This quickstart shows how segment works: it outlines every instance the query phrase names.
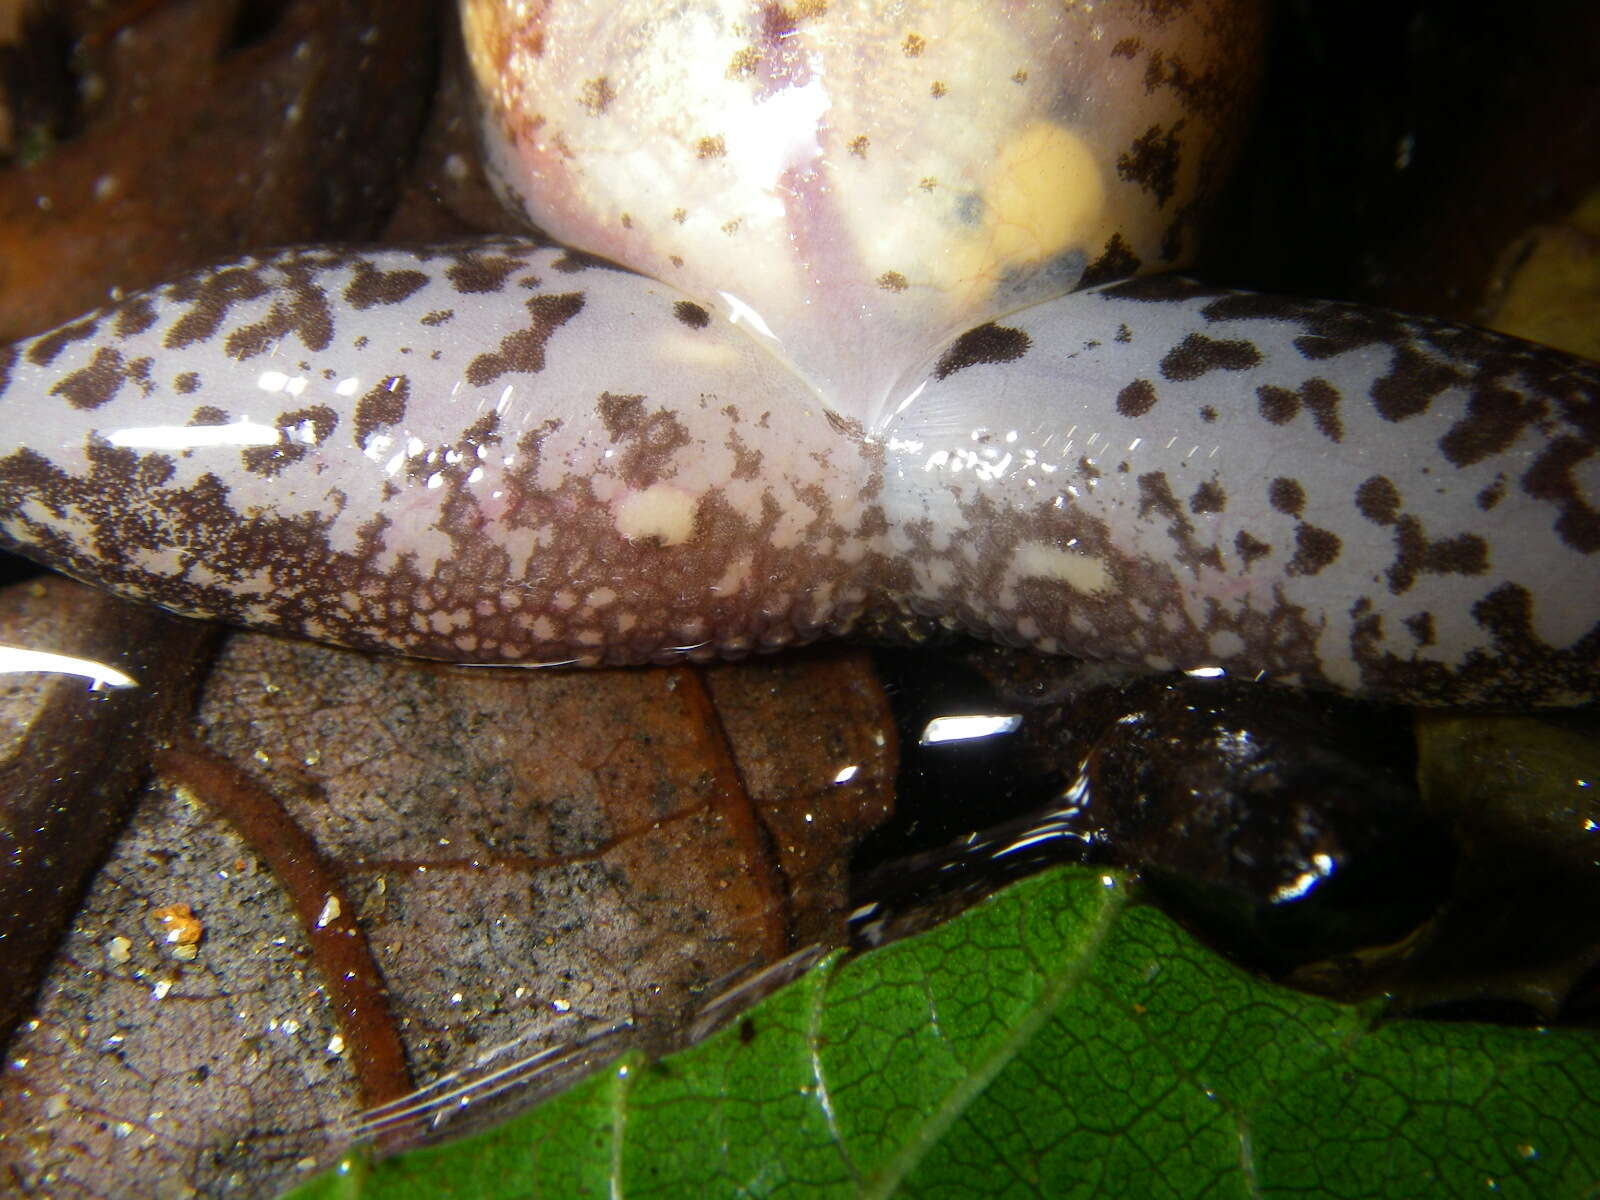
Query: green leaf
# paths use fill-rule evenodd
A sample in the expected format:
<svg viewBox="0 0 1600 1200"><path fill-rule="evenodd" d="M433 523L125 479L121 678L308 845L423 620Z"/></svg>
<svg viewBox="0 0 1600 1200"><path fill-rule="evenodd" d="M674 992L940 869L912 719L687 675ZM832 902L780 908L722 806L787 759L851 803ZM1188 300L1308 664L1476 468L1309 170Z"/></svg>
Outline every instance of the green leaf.
<svg viewBox="0 0 1600 1200"><path fill-rule="evenodd" d="M1376 1007L1331 1004L1262 983L1216 958L1155 909L1133 901L1121 877L1064 868L1019 883L931 933L843 962L837 954L701 1046L653 1065L631 1055L558 1098L476 1138L371 1164L359 1157L294 1193L295 1197L854 1196L1404 1196L1461 1195L1592 1196L1600 1182L1600 1034L1384 1020Z"/></svg>

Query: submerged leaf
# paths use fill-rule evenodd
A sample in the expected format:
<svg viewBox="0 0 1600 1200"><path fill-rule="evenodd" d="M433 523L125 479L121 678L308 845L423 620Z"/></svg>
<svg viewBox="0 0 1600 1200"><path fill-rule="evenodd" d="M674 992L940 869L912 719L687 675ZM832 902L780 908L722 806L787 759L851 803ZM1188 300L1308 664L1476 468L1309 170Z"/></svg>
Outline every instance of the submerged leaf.
<svg viewBox="0 0 1600 1200"><path fill-rule="evenodd" d="M1265 984L1216 959L1153 908L1136 902L1122 878L1070 867L1021 882L929 934L846 961L834 956L695 1050L652 1064L629 1055L562 1097L476 1139L373 1163L356 1157L294 1194L300 1200L334 1196L829 1195L1409 1195L1496 1192L1544 1196L1590 1195L1600 1179L1600 1037L1588 1032L1388 1021L1375 1006L1334 1005Z"/></svg>

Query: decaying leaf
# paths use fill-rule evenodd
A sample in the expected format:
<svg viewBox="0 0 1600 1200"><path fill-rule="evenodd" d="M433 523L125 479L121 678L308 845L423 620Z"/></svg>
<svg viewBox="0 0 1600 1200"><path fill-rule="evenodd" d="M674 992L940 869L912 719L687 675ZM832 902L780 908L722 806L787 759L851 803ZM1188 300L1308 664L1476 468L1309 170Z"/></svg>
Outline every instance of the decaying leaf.
<svg viewBox="0 0 1600 1200"><path fill-rule="evenodd" d="M341 1149L362 1108L401 1101L411 1087L507 1067L549 1050L640 1046L656 1053L680 1044L694 1014L728 984L814 940L842 941L847 849L887 809L896 753L875 675L860 652L694 670L561 674L470 670L368 656L253 634L229 640L201 696L194 727L155 755L156 779L89 898L0 1079L0 1142L27 1186L93 1192L174 1180L259 1189Z"/></svg>
<svg viewBox="0 0 1600 1200"><path fill-rule="evenodd" d="M111 286L132 290L246 248L297 241L370 238L377 233L414 144L435 72L438 5L429 0L299 0L270 6L243 0L101 4L70 0L48 14L61 40L18 49L19 55L75 54L77 133L25 167L0 173L0 340L11 341L102 304Z"/></svg>

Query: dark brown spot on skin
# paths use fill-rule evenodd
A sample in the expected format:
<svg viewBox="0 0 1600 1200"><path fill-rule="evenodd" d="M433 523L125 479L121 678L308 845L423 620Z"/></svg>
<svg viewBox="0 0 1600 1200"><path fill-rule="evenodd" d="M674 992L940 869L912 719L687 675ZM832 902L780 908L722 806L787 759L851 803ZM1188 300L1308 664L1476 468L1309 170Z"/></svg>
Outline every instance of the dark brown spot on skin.
<svg viewBox="0 0 1600 1200"><path fill-rule="evenodd" d="M1245 531L1241 531L1235 536L1234 543L1235 549L1247 569L1258 559L1267 555L1271 552L1271 545L1261 541Z"/></svg>
<svg viewBox="0 0 1600 1200"><path fill-rule="evenodd" d="M934 99L942 99L947 93L947 89L945 83L938 81L934 81L930 87L930 96Z"/></svg>
<svg viewBox="0 0 1600 1200"><path fill-rule="evenodd" d="M502 440L499 433L500 415L492 410L482 415L463 431L457 447L462 453L463 461L476 456L467 452L475 452L476 448L498 443ZM470 474L472 467L469 460L465 469L465 474Z"/></svg>
<svg viewBox="0 0 1600 1200"><path fill-rule="evenodd" d="M616 97L616 93L608 78L603 75L584 83L580 96L580 102L590 116L599 116L605 113L610 104Z"/></svg>
<svg viewBox="0 0 1600 1200"><path fill-rule="evenodd" d="M1028 350L1031 342L1027 334L1018 329L987 323L966 332L956 339L940 357L935 367L935 378L943 379L960 370L983 364L996 364L1020 359Z"/></svg>
<svg viewBox="0 0 1600 1200"><path fill-rule="evenodd" d="M763 6L761 13L761 33L763 38L770 43L781 45L795 33L798 28L801 17L814 14L806 12L806 6L797 6L793 11L780 3L770 3Z"/></svg>
<svg viewBox="0 0 1600 1200"><path fill-rule="evenodd" d="M871 505L864 510L855 531L856 536L865 539L876 539L886 534L890 528L886 513L881 506Z"/></svg>
<svg viewBox="0 0 1600 1200"><path fill-rule="evenodd" d="M354 276L343 293L345 301L358 310L401 303L429 283L429 277L421 271L410 269L382 271L369 261L357 259L354 266Z"/></svg>
<svg viewBox="0 0 1600 1200"><path fill-rule="evenodd" d="M848 144L848 151L854 157L865 159L870 144L868 136L860 135L851 140Z"/></svg>
<svg viewBox="0 0 1600 1200"><path fill-rule="evenodd" d="M522 259L502 255L479 254L468 251L446 270L446 277L459 294L492 294L501 291L509 276L524 266Z"/></svg>
<svg viewBox="0 0 1600 1200"><path fill-rule="evenodd" d="M1134 37L1128 37L1120 40L1113 46L1112 56L1121 58L1134 59L1140 51L1141 43L1139 39Z"/></svg>
<svg viewBox="0 0 1600 1200"><path fill-rule="evenodd" d="M135 297L125 302L117 311L113 326L113 332L118 337L124 339L144 332L153 326L157 320L156 308L148 297Z"/></svg>
<svg viewBox="0 0 1600 1200"><path fill-rule="evenodd" d="M611 440L616 442L637 431L644 419L644 397L640 395L620 395L607 392L602 394L597 404L597 410Z"/></svg>
<svg viewBox="0 0 1600 1200"><path fill-rule="evenodd" d="M1378 525L1392 525L1398 519L1402 498L1397 488L1387 477L1373 475L1358 486L1355 495L1355 502L1358 509L1367 520Z"/></svg>
<svg viewBox="0 0 1600 1200"><path fill-rule="evenodd" d="M28 350L28 362L38 366L47 366L68 346L75 342L92 337L98 331L98 321L92 317L60 328L39 338Z"/></svg>
<svg viewBox="0 0 1600 1200"><path fill-rule="evenodd" d="M1135 139L1130 148L1117 157L1117 171L1120 178L1136 185L1156 198L1158 208L1163 207L1175 192L1181 157L1181 144L1176 134L1183 125L1181 121L1169 131L1158 125L1153 125Z"/></svg>
<svg viewBox="0 0 1600 1200"><path fill-rule="evenodd" d="M1533 634L1532 623L1533 598L1525 588L1514 584L1505 584L1486 595L1473 609L1473 617L1480 626L1492 633L1504 648L1507 644L1528 647L1545 645Z"/></svg>
<svg viewBox="0 0 1600 1200"><path fill-rule="evenodd" d="M1107 289L1101 294L1109 299L1118 299L1144 303L1158 303L1179 302L1209 296L1232 296L1217 288L1175 275L1153 275L1128 280ZM1201 312L1209 319L1210 307Z"/></svg>
<svg viewBox="0 0 1600 1200"><path fill-rule="evenodd" d="M861 427L857 423L842 415L829 410L824 413L824 417L831 429L841 436L852 439L861 436ZM764 428L768 427L770 414L765 412L759 424Z"/></svg>
<svg viewBox="0 0 1600 1200"><path fill-rule="evenodd" d="M736 429L731 429L725 443L735 456L735 465L732 478L743 480L752 480L760 477L763 459L761 452L750 448L739 435ZM733 424L737 425L739 418L737 409L730 405L721 410Z"/></svg>
<svg viewBox="0 0 1600 1200"><path fill-rule="evenodd" d="M1208 424L1215 423L1219 415L1216 409L1210 405L1205 405L1199 410L1202 421Z"/></svg>
<svg viewBox="0 0 1600 1200"><path fill-rule="evenodd" d="M908 33L902 44L902 53L909 58L916 58L922 54L926 46L926 39L915 33Z"/></svg>
<svg viewBox="0 0 1600 1200"><path fill-rule="evenodd" d="M173 384L174 390L180 394L191 394L199 390L201 386L201 378L197 372L190 371L182 373L175 377Z"/></svg>
<svg viewBox="0 0 1600 1200"><path fill-rule="evenodd" d="M1386 571L1390 593L1400 595L1410 590L1419 574L1479 576L1488 571L1487 542L1477 534L1462 534L1452 538L1429 541L1419 519L1405 514L1395 524L1396 559Z"/></svg>
<svg viewBox="0 0 1600 1200"><path fill-rule="evenodd" d="M86 411L95 409L111 400L120 388L127 375L122 356L118 351L103 346L97 349L89 365L63 377L51 389L51 394L64 397L73 407Z"/></svg>
<svg viewBox="0 0 1600 1200"><path fill-rule="evenodd" d="M1192 333L1165 355L1160 365L1163 376L1172 381L1190 381L1216 369L1233 371L1250 369L1260 364L1261 356L1256 347L1248 341L1213 339L1199 333Z"/></svg>
<svg viewBox="0 0 1600 1200"><path fill-rule="evenodd" d="M1457 466L1472 465L1509 448L1527 429L1546 417L1549 408L1543 401L1506 388L1481 387L1475 389L1469 399L1466 413L1439 441L1439 448L1449 462Z"/></svg>
<svg viewBox="0 0 1600 1200"><path fill-rule="evenodd" d="M904 275L896 271L887 271L878 277L877 284L881 289L896 293L904 292L909 286L908 281Z"/></svg>
<svg viewBox="0 0 1600 1200"><path fill-rule="evenodd" d="M1288 423L1299 413L1299 403L1296 393L1288 389L1271 385L1266 385L1257 389L1258 409L1263 418L1275 425L1282 425Z"/></svg>
<svg viewBox="0 0 1600 1200"><path fill-rule="evenodd" d="M1412 346L1402 345L1397 347L1391 369L1371 385L1370 395L1380 416L1389 421L1398 421L1425 412L1432 400L1452 386L1462 381L1462 376L1456 369L1425 357Z"/></svg>
<svg viewBox="0 0 1600 1200"><path fill-rule="evenodd" d="M1220 513L1226 510L1226 493L1219 483L1214 480L1199 484L1190 499L1190 510L1197 514Z"/></svg>
<svg viewBox="0 0 1600 1200"><path fill-rule="evenodd" d="M1151 472L1137 477L1140 494L1138 513L1141 519L1148 519L1153 512L1169 519L1166 532L1177 548L1175 560L1197 572L1202 566L1223 570L1222 552L1215 546L1204 546L1194 535L1194 526L1175 496L1164 472Z"/></svg>
<svg viewBox="0 0 1600 1200"><path fill-rule="evenodd" d="M1402 623L1414 639L1419 647L1432 646L1435 642L1435 625L1433 615L1427 611L1404 618Z"/></svg>
<svg viewBox="0 0 1600 1200"><path fill-rule="evenodd" d="M276 422L281 441L272 445L247 447L241 451L241 459L246 470L266 478L274 477L287 467L299 461L318 447L335 431L339 417L330 407L318 405L282 414ZM303 439L302 426L311 424L309 441Z"/></svg>
<svg viewBox="0 0 1600 1200"><path fill-rule="evenodd" d="M553 270L563 274L575 274L589 270L602 270L629 273L626 269L602 257L582 251L567 248L558 259L554 260L550 265Z"/></svg>
<svg viewBox="0 0 1600 1200"><path fill-rule="evenodd" d="M1578 466L1596 454L1596 447L1576 437L1564 436L1551 441L1521 479L1522 490L1530 496L1558 506L1560 512L1554 527L1562 542L1572 550L1585 554L1600 552L1600 514L1589 502L1573 473Z"/></svg>
<svg viewBox="0 0 1600 1200"><path fill-rule="evenodd" d="M1182 56L1155 51L1149 55L1143 82L1148 92L1167 87L1181 96L1188 111L1221 115L1237 102L1238 90L1235 82L1238 72L1232 64L1222 62L1196 74ZM1161 3L1151 6L1158 15L1173 8L1187 8L1187 3L1174 4Z"/></svg>
<svg viewBox="0 0 1600 1200"><path fill-rule="evenodd" d="M214 405L202 405L194 410L189 420L188 425L202 427L229 423L231 418L228 412Z"/></svg>
<svg viewBox="0 0 1600 1200"><path fill-rule="evenodd" d="M761 53L753 47L745 47L735 52L731 58L725 73L727 79L744 79L754 74L760 63Z"/></svg>
<svg viewBox="0 0 1600 1200"><path fill-rule="evenodd" d="M1276 511L1298 517L1303 511L1306 499L1303 487L1297 480L1285 477L1277 477L1270 482L1268 489L1268 501Z"/></svg>
<svg viewBox="0 0 1600 1200"><path fill-rule="evenodd" d="M1121 234L1117 232L1108 239L1100 255L1085 268L1079 286L1085 288L1097 286L1134 275L1142 265L1142 261Z"/></svg>
<svg viewBox="0 0 1600 1200"><path fill-rule="evenodd" d="M368 438L379 429L397 424L405 419L410 392L409 379L403 375L385 378L363 395L356 407L353 434L357 446L364 446Z"/></svg>
<svg viewBox="0 0 1600 1200"><path fill-rule="evenodd" d="M1024 69L1018 69L1009 77L1011 81L1019 85L1026 85L1028 78L1028 72Z"/></svg>
<svg viewBox="0 0 1600 1200"><path fill-rule="evenodd" d="M1337 443L1342 441L1343 429L1338 410L1341 393L1326 381L1319 378L1308 380L1298 391L1274 385L1263 385L1257 389L1258 409L1263 418L1276 425L1283 425L1294 419L1303 406L1310 411L1316 428L1325 436Z"/></svg>
<svg viewBox="0 0 1600 1200"><path fill-rule="evenodd" d="M432 328L442 326L455 318L454 310L434 310L422 317L419 323L425 327Z"/></svg>
<svg viewBox="0 0 1600 1200"><path fill-rule="evenodd" d="M694 329L704 329L709 325L711 318L709 313L701 306L691 301L682 300L674 302L673 313L676 319L687 327Z"/></svg>
<svg viewBox="0 0 1600 1200"><path fill-rule="evenodd" d="M726 144L723 135L701 137L696 144L696 157L702 160L723 158L726 154Z"/></svg>
<svg viewBox="0 0 1600 1200"><path fill-rule="evenodd" d="M171 300L188 303L188 311L168 328L163 344L167 349L180 349L210 340L220 329L234 304L256 299L267 294L268 288L256 268L232 267L184 280L168 288Z"/></svg>
<svg viewBox="0 0 1600 1200"><path fill-rule="evenodd" d="M291 334L297 335L304 346L311 351L322 351L331 344L334 322L324 290L313 281L318 271L312 263L290 259L278 268L286 278L284 285L274 289L272 303L266 315L256 323L236 328L227 335L225 349L229 356L240 361L271 350Z"/></svg>
<svg viewBox="0 0 1600 1200"><path fill-rule="evenodd" d="M531 320L529 327L506 334L497 350L483 353L473 359L465 372L467 381L474 386L486 386L508 373L536 373L544 368L546 343L561 326L575 317L584 307L583 293L534 296L526 302Z"/></svg>
<svg viewBox="0 0 1600 1200"><path fill-rule="evenodd" d="M1299 392L1300 399L1312 415L1314 424L1321 433L1335 443L1341 443L1343 438L1342 422L1338 410L1342 394L1330 383L1318 377L1304 382Z"/></svg>
<svg viewBox="0 0 1600 1200"><path fill-rule="evenodd" d="M1287 574L1313 576L1337 560L1342 546L1341 539L1331 531L1302 523L1296 527L1296 547L1295 552L1286 568Z"/></svg>
<svg viewBox="0 0 1600 1200"><path fill-rule="evenodd" d="M1121 389L1116 398L1116 411L1121 415L1128 418L1135 418L1143 416L1155 406L1158 398L1154 385L1149 380L1136 380Z"/></svg>
<svg viewBox="0 0 1600 1200"><path fill-rule="evenodd" d="M1487 512L1497 506L1506 495L1506 483L1504 477L1499 477L1494 482L1480 490L1475 499L1476 503L1480 510Z"/></svg>

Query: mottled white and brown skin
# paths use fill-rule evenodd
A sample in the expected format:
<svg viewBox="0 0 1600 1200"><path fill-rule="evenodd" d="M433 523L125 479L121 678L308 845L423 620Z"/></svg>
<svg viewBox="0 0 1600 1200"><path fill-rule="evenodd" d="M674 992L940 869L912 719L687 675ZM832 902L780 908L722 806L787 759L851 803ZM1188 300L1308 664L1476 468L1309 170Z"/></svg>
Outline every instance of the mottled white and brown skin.
<svg viewBox="0 0 1600 1200"><path fill-rule="evenodd" d="M68 571L183 612L441 659L495 662L634 662L776 645L848 626L866 598L867 582L854 576L884 519L863 483L875 476L878 448L848 430L743 334L670 289L560 249L507 240L418 252L298 251L247 259L175 283L19 347L0 362L0 406L41 434L0 458L0 510L6 537Z"/></svg>
<svg viewBox="0 0 1600 1200"><path fill-rule="evenodd" d="M1185 60L1182 21L1249 40L1242 2L1098 5L1130 23L1117 39L1074 6L1044 56L1072 85L1040 89L1042 108L1011 118L1028 153L972 167L971 187L927 252L971 264L967 224L1005 252L972 275L904 272L866 301L879 246L820 261L814 232L850 242L831 173L852 166L827 146L847 105L831 111L774 186L785 225L717 261L703 238L681 260L693 295L565 249L506 239L424 250L296 249L208 269L0 352L0 539L73 574L182 611L358 646L474 663L622 663L742 653L846 630L868 609L919 613L1053 652L1188 669L1203 667L1425 703L1564 704L1600 696L1600 371L1575 359L1476 330L1327 303L1280 301L1161 278L1056 294L1134 245L1100 213L1063 235L1037 203L1070 183L1080 201L1129 178L1173 224L1168 177L1132 144L1094 148L1092 97L1073 47L1109 44L1154 96L1191 95L1196 129L1217 98L1197 85L1207 64ZM795 50L799 27L772 33L765 9L749 9L750 72L731 78L761 101L831 76ZM628 110L627 72L589 96L604 156L629 143L604 125ZM937 61L937 12L875 41ZM615 217L620 251L640 226L603 194L583 200L596 230ZM982 215L1005 211L1007 221L1051 229L1043 257ZM991 66L1012 89L1039 76L1013 64L1016 39L1001 38ZM1181 124L1133 139L1191 165ZM903 208L882 181L867 190L887 220ZM570 134L560 139L579 174L592 163ZM877 124L869 144L893 155L893 139Z"/></svg>

